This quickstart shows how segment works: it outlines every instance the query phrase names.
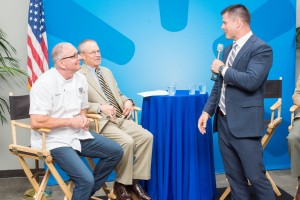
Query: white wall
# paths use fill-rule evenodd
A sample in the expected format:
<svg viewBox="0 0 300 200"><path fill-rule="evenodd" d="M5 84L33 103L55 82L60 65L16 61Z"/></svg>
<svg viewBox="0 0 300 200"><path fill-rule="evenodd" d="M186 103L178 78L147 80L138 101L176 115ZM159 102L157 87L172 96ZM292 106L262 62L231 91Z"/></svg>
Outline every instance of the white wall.
<svg viewBox="0 0 300 200"><path fill-rule="evenodd" d="M0 0L1 7L0 8L0 27L7 35L7 39L18 52L17 57L20 61L22 67L26 70L27 48L27 20L29 0ZM21 169L20 165L15 156L11 155L8 150L8 146L12 141L10 124L8 123L2 125L0 122L0 163L1 161L0 170ZM1 83L0 87L0 91L2 97L8 98L9 91L11 91L16 95L28 94L28 90L26 84L20 87L14 85L10 88L5 85L5 89L3 83ZM24 136L20 138L20 142L24 140L26 144L29 144L29 139L25 140L24 137L28 138L29 131L21 131ZM10 119L8 112L5 118ZM26 79L24 76L24 83L27 83Z"/></svg>

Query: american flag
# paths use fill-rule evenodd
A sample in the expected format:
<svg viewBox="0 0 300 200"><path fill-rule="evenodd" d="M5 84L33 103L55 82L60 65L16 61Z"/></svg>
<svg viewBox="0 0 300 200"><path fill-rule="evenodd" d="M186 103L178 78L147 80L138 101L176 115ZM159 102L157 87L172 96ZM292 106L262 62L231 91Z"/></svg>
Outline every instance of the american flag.
<svg viewBox="0 0 300 200"><path fill-rule="evenodd" d="M42 73L49 69L48 60L48 52L45 21L44 14L43 4L42 0L30 0L28 18L28 31L27 44L28 54L27 59L28 81L30 89L32 85Z"/></svg>

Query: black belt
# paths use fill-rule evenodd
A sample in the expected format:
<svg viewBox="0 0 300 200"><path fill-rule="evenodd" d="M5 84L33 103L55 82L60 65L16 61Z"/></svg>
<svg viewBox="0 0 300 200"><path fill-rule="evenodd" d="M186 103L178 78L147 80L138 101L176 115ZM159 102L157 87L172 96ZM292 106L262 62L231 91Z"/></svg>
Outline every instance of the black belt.
<svg viewBox="0 0 300 200"><path fill-rule="evenodd" d="M218 113L220 116L225 117L226 117L226 113L225 115L219 107L218 111L219 109Z"/></svg>

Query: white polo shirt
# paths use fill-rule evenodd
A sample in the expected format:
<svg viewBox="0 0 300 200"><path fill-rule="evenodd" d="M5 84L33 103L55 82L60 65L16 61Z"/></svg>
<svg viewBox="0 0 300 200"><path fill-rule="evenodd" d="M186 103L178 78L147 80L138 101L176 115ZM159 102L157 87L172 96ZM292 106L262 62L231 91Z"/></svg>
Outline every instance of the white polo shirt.
<svg viewBox="0 0 300 200"><path fill-rule="evenodd" d="M47 115L54 118L71 118L79 114L81 110L88 107L88 93L87 95L88 86L87 79L77 71L71 79L65 80L55 68L51 68L39 77L37 81L33 85L30 92L30 114L34 114ZM46 134L46 149L49 150L60 147L71 147L76 150L81 151L80 139L81 140L94 138L89 132L82 129L76 129L68 126L54 129L49 133ZM31 146L34 148L42 148L42 135L36 131L32 131L31 136Z"/></svg>

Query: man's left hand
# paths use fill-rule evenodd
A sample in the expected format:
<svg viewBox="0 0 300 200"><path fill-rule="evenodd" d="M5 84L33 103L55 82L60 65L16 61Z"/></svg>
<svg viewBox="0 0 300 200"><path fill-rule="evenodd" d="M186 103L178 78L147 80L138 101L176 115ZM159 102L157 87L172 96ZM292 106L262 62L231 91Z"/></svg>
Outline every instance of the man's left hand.
<svg viewBox="0 0 300 200"><path fill-rule="evenodd" d="M123 115L126 116L128 117L126 118L130 117L133 109L133 102L132 101L128 99L129 100L126 100L124 104Z"/></svg>

